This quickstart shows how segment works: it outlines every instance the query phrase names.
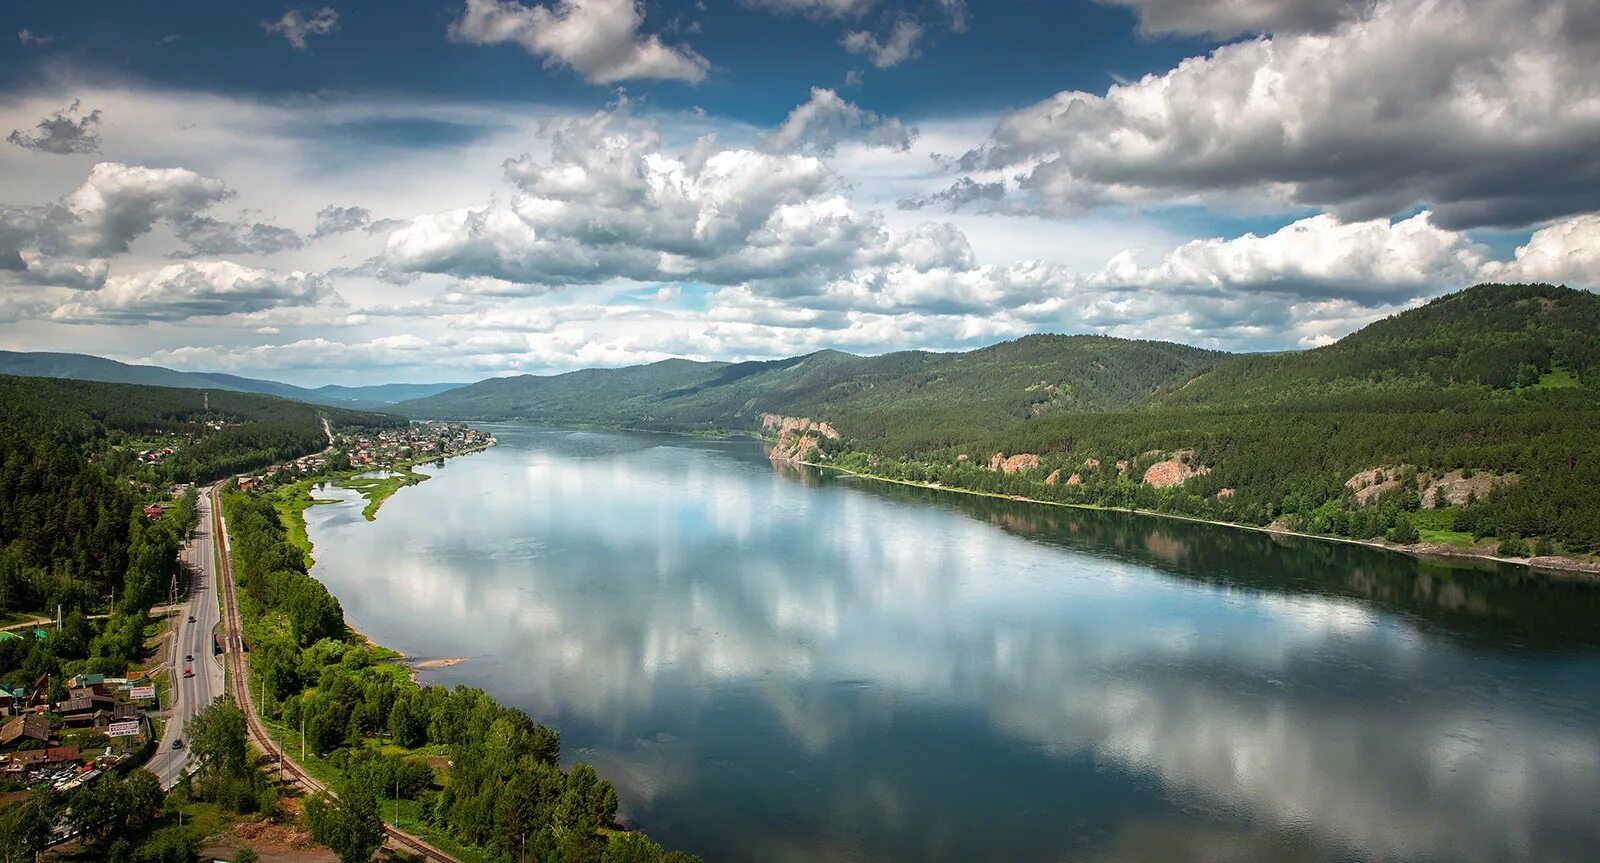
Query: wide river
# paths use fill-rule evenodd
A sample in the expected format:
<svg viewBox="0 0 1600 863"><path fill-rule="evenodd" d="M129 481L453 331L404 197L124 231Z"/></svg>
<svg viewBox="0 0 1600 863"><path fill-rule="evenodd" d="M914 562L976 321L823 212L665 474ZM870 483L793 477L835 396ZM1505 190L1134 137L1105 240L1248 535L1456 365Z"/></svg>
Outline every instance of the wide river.
<svg viewBox="0 0 1600 863"><path fill-rule="evenodd" d="M1426 561L1370 549L1141 516L1026 505L774 467L754 442L704 442L650 435L497 427L500 447L450 462L425 484L398 492L369 524L356 503L314 507L307 514L320 577L363 633L419 659L466 657L462 664L423 673L426 681L478 686L561 731L564 762L587 761L618 786L625 821L709 861L1600 860L1600 587L1503 568Z"/></svg>

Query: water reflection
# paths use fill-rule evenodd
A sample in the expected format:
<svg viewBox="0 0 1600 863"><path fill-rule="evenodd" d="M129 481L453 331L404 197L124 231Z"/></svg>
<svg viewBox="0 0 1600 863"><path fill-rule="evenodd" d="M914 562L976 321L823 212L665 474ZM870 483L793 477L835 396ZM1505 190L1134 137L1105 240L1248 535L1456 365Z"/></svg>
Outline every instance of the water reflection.
<svg viewBox="0 0 1600 863"><path fill-rule="evenodd" d="M369 525L354 505L311 509L318 570L367 634L415 655L472 657L430 678L479 685L562 729L569 758L585 758L619 782L627 814L667 841L719 860L1351 859L1589 859L1600 835L1586 808L1600 793L1596 589L1334 545L1126 515L1029 506L773 469L752 445L694 443L646 436L503 429L495 451L451 463L420 489L401 491Z"/></svg>

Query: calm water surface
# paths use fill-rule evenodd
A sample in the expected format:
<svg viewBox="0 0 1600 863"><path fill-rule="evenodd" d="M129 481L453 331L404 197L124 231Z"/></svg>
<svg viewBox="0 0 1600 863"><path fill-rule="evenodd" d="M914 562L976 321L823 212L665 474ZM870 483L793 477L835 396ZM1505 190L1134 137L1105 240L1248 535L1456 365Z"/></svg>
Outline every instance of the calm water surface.
<svg viewBox="0 0 1600 863"><path fill-rule="evenodd" d="M1598 860L1600 848L1600 589L1499 568L1445 565L1367 549L1143 517L1013 504L774 468L754 443L706 443L666 437L503 427L493 451L452 461L421 487L400 491L369 524L352 503L309 510L319 576L339 597L352 623L375 639L419 658L468 657L465 663L425 674L430 682L477 685L561 731L565 761L586 760L618 785L625 818L667 844L719 861Z"/></svg>

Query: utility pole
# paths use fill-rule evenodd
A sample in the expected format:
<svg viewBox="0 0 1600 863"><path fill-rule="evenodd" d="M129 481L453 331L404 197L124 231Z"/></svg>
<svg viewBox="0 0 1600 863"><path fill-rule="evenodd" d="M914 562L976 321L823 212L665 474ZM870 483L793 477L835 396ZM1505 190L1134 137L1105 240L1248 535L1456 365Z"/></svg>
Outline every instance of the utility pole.
<svg viewBox="0 0 1600 863"><path fill-rule="evenodd" d="M397 830L399 827L398 800L399 785L397 780L395 786L394 811L394 818L393 825Z"/></svg>
<svg viewBox="0 0 1600 863"><path fill-rule="evenodd" d="M305 712L302 707L301 714L301 738L302 760L303 762L306 758L306 747L305 724Z"/></svg>

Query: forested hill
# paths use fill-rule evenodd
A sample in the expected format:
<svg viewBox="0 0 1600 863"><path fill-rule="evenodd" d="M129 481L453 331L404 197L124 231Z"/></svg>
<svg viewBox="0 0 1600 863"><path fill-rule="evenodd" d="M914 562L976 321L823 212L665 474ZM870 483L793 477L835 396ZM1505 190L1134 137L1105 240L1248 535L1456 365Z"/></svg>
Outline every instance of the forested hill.
<svg viewBox="0 0 1600 863"><path fill-rule="evenodd" d="M91 355L66 353L0 351L0 375L57 378L114 383L255 393L338 407L373 409L399 401L424 397L462 386L456 383L416 384L391 384L364 386L329 385L315 388L305 388L279 382L218 373L182 372L157 366L130 364Z"/></svg>
<svg viewBox="0 0 1600 863"><path fill-rule="evenodd" d="M676 431L757 429L763 413L822 417L883 450L910 452L997 431L1029 419L1067 413L1127 408L1162 388L1178 384L1228 355L1175 344L1091 336L1038 335L963 353L901 352L867 358L830 350L778 361L729 364L671 360L644 366L491 380L394 407L414 417L600 424Z"/></svg>
<svg viewBox="0 0 1600 863"><path fill-rule="evenodd" d="M1302 352L1237 357L1219 364L1196 379L1152 401L1153 406L1229 408L1275 404L1313 408L1359 400L1369 405L1379 400L1410 408L1534 389L1572 388L1600 380L1600 298L1589 292L1545 285L1480 285L1377 322L1328 346Z"/></svg>
<svg viewBox="0 0 1600 863"><path fill-rule="evenodd" d="M1310 532L1414 542L1417 537L1454 543L1486 538L1506 556L1546 553L1600 554L1600 295L1557 287L1484 285L1451 295L1370 325L1333 345L1300 353L1228 358L1193 380L1158 394L1131 410L1045 417L906 458L886 459L851 439L822 442L832 462L880 475L1066 502L1126 506L1260 525L1275 523ZM988 471L985 460L996 453L1035 455L1038 466L1011 474Z"/></svg>
<svg viewBox="0 0 1600 863"><path fill-rule="evenodd" d="M69 446L80 454L91 455L111 473L120 475L141 450L171 448L175 451L163 457L153 477L166 481L205 481L321 449L325 441L321 418L326 417L332 425L379 427L403 424L404 420L396 416L311 405L266 395L42 378L0 376L0 404L7 405L0 424L21 434Z"/></svg>

